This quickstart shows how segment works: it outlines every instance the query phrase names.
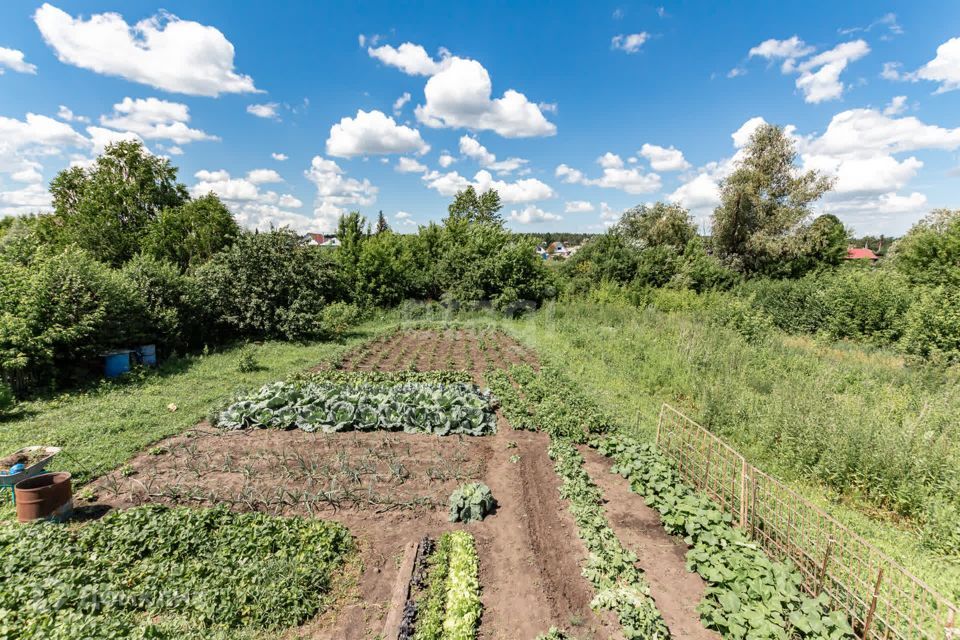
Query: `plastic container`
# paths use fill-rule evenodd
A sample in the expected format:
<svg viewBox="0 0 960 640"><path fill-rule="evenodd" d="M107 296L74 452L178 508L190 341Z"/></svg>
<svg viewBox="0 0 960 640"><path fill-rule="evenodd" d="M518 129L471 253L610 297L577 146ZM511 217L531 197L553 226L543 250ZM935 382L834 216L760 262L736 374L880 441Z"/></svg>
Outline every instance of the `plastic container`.
<svg viewBox="0 0 960 640"><path fill-rule="evenodd" d="M43 519L64 520L70 516L73 510L71 474L66 472L43 473L15 484L16 507L18 522L29 522Z"/></svg>
<svg viewBox="0 0 960 640"><path fill-rule="evenodd" d="M109 378L115 378L130 371L131 367L130 359L131 351L127 350L119 350L104 354L105 364L105 375Z"/></svg>
<svg viewBox="0 0 960 640"><path fill-rule="evenodd" d="M137 348L136 354L138 362L144 366L155 367L157 364L156 348L154 344L147 345L143 345Z"/></svg>

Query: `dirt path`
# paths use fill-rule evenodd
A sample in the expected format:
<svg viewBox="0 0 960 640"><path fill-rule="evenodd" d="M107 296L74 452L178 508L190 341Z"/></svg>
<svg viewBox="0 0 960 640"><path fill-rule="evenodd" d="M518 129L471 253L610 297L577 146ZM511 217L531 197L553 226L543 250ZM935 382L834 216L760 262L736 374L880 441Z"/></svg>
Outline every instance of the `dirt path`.
<svg viewBox="0 0 960 640"><path fill-rule="evenodd" d="M580 450L584 457L588 473L604 494L606 501L605 507L611 526L623 545L638 555L638 565L643 570L650 585L651 593L673 637L686 640L720 640L719 635L702 627L696 608L704 596L705 584L697 574L687 571L685 567L686 546L664 530L657 512L645 504L642 497L632 492L626 479L610 472L611 461L587 446L581 446Z"/></svg>

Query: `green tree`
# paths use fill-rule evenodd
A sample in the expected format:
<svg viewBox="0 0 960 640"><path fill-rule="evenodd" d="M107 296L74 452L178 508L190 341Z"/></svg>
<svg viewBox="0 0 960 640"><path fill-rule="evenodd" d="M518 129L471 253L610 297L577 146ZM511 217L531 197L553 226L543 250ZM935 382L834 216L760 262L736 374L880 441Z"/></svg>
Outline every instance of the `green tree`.
<svg viewBox="0 0 960 640"><path fill-rule="evenodd" d="M688 211L680 205L657 202L652 205L640 205L626 211L613 228L613 232L622 237L629 243L641 249L652 247L667 247L679 253L683 251L689 241L696 237L696 228Z"/></svg>
<svg viewBox="0 0 960 640"><path fill-rule="evenodd" d="M719 255L738 269L748 273L764 271L772 262L782 259L792 236L811 213L811 205L832 187L832 181L815 171L800 172L797 167L797 155L793 143L781 127L765 124L756 129L744 150L744 157L735 170L721 185L721 203L713 213L713 244Z"/></svg>
<svg viewBox="0 0 960 640"><path fill-rule="evenodd" d="M348 281L353 281L362 250L363 245L369 234L365 233L366 219L358 212L354 211L339 217L336 236L339 240L338 258L345 271Z"/></svg>
<svg viewBox="0 0 960 640"><path fill-rule="evenodd" d="M496 190L488 190L478 195L473 186L468 186L465 190L459 191L455 196L453 201L448 208L449 215L445 223L464 221L472 223L487 223L502 226L504 222L499 213L502 207L500 196Z"/></svg>
<svg viewBox="0 0 960 640"><path fill-rule="evenodd" d="M895 243L892 249L893 265L913 283L957 287L960 283L960 209L937 209L913 226L906 236Z"/></svg>
<svg viewBox="0 0 960 640"><path fill-rule="evenodd" d="M165 208L180 207L189 199L185 186L177 182L177 169L167 160L151 154L139 142L123 141L108 146L90 169L75 167L60 172L50 184L54 209L66 243L72 243L87 250L97 259L118 267L138 252L147 230Z"/></svg>
<svg viewBox="0 0 960 640"><path fill-rule="evenodd" d="M376 227L375 234L378 235L387 232L391 230L381 209L378 215L377 225Z"/></svg>
<svg viewBox="0 0 960 640"><path fill-rule="evenodd" d="M211 193L177 207L163 209L143 240L143 248L146 253L156 258L177 264L183 271L207 261L217 252L234 241L240 230L231 213L215 194Z"/></svg>

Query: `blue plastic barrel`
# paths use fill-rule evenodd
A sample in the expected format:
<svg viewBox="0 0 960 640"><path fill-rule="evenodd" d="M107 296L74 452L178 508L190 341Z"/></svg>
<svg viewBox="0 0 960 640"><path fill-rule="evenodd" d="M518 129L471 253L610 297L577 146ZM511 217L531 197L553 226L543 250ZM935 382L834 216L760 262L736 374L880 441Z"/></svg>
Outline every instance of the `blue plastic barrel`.
<svg viewBox="0 0 960 640"><path fill-rule="evenodd" d="M137 352L138 361L145 366L157 366L156 348L154 344L144 345L138 347Z"/></svg>
<svg viewBox="0 0 960 640"><path fill-rule="evenodd" d="M109 378L115 378L130 371L130 356L131 352L127 350L118 350L104 355L105 361L105 375Z"/></svg>

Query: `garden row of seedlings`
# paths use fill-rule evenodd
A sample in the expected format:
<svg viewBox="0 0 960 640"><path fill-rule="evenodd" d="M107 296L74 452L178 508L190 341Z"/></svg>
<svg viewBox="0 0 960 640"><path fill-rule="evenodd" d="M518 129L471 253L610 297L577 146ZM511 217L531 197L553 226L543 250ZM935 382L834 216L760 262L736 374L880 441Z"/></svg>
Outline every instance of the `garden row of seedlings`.
<svg viewBox="0 0 960 640"><path fill-rule="evenodd" d="M561 496L567 501L589 555L583 574L592 584L596 594L590 605L596 609L612 611L617 615L624 635L629 640L662 640L670 637L667 627L650 594L649 584L637 566L637 556L623 547L610 525L603 507L603 495L584 469L584 459L574 445L585 440L586 434L581 420L585 420L591 429L606 429L606 422L599 412L566 387L555 387L555 382L564 383L554 370L544 369L538 375L527 365L511 369L512 376L502 371L489 373L488 378L510 421L516 428L531 428L537 423L552 437L549 454L562 481Z"/></svg>
<svg viewBox="0 0 960 640"><path fill-rule="evenodd" d="M482 611L479 582L479 561L473 536L463 530L444 532L436 542L428 538L421 542L414 567L410 595L405 606L399 640L471 640L475 638Z"/></svg>
<svg viewBox="0 0 960 640"><path fill-rule="evenodd" d="M792 564L770 560L743 532L732 525L731 520L713 501L686 485L677 471L655 448L617 432L612 422L558 370L546 365L538 374L528 367L514 367L509 374L494 375L492 385L512 423L527 428L539 425L552 436L551 455L557 462L557 471L564 480L563 491L592 557L584 574L598 589L598 599L592 604L617 611L627 638L657 638L668 636L640 572L615 573L618 561L632 566L637 559L613 554L606 560L596 552L598 540L606 540L611 549L621 548L603 515L601 494L583 468L583 460L573 444L585 442L616 462L613 470L629 478L632 490L645 498L647 504L657 510L668 533L682 537L688 546L687 567L701 576L708 585L699 609L704 627L717 631L726 639L753 638L835 640L853 638L853 632L842 612L829 611L826 597L808 598L801 588L802 577ZM610 584L596 569L596 562L605 562L615 580L633 580L644 597L632 602L625 598L608 600L600 589ZM632 626L631 607L639 611L632 616L647 627Z"/></svg>

